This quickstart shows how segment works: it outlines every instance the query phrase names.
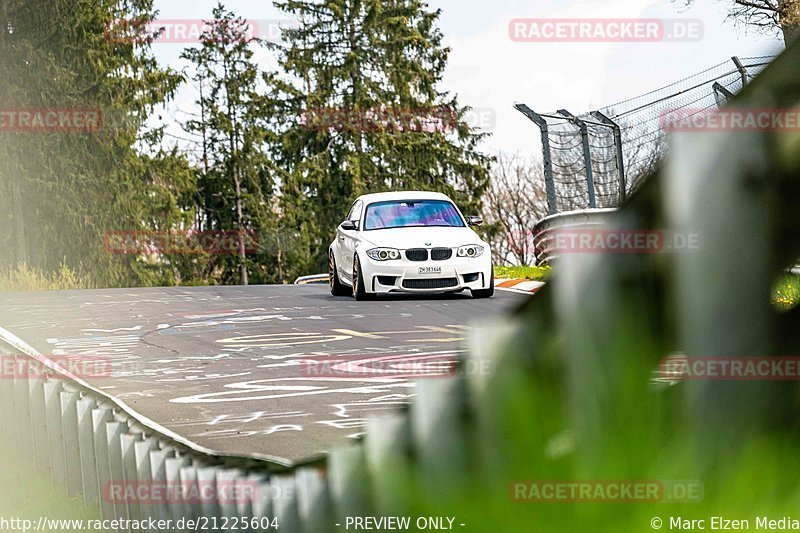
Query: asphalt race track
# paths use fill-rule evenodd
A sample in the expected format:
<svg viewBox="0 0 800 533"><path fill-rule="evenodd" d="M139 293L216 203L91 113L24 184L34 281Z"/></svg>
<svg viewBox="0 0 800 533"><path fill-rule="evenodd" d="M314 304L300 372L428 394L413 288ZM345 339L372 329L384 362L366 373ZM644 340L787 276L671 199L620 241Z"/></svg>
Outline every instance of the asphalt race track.
<svg viewBox="0 0 800 533"><path fill-rule="evenodd" d="M368 302L330 296L327 285L298 286L202 287L93 290L5 294L0 312L0 325L45 355L80 360L95 358L110 363L111 372L84 378L88 383L123 401L149 419L202 446L225 453L272 455L291 463L319 455L332 446L359 435L368 416L398 409L414 394L414 383L406 377L371 377L402 368L414 375L422 371L442 372L443 364L460 353L468 325L504 313L530 296L497 290L492 299L472 300L468 293L433 297L400 296ZM332 372L329 360L346 361Z"/></svg>

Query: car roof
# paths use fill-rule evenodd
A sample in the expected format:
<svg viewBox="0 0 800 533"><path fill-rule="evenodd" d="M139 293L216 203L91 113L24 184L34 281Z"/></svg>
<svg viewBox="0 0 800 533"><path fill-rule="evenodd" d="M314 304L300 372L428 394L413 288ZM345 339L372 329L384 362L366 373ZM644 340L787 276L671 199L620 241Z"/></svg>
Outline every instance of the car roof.
<svg viewBox="0 0 800 533"><path fill-rule="evenodd" d="M359 199L366 203L370 203L383 201L402 200L441 200L452 201L447 195L438 192L418 191L393 191L395 192L373 193L360 196Z"/></svg>

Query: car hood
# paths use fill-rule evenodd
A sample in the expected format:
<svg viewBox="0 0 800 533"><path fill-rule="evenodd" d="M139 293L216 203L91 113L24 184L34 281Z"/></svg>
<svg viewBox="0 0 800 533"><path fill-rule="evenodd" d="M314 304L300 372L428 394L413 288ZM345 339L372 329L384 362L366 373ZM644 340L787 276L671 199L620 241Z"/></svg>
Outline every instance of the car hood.
<svg viewBox="0 0 800 533"><path fill-rule="evenodd" d="M387 247L400 249L441 247L452 248L469 244L481 244L482 242L476 233L468 227L406 227L399 228L372 230L361 232L360 237L365 244L371 247Z"/></svg>

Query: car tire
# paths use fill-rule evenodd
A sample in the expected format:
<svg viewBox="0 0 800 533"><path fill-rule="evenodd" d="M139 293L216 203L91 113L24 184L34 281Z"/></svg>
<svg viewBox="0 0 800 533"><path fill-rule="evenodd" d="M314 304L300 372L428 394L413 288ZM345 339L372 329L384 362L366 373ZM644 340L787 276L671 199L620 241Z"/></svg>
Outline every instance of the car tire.
<svg viewBox="0 0 800 533"><path fill-rule="evenodd" d="M473 298L488 298L493 296L494 292L494 278L493 267L490 280L490 285L488 289L484 289L471 290Z"/></svg>
<svg viewBox="0 0 800 533"><path fill-rule="evenodd" d="M353 282L352 293L354 298L358 301L373 300L375 295L367 292L365 288L364 281L357 254L354 257Z"/></svg>
<svg viewBox="0 0 800 533"><path fill-rule="evenodd" d="M347 296L351 294L351 289L339 281L338 272L332 251L329 255L329 279L330 291L333 296Z"/></svg>

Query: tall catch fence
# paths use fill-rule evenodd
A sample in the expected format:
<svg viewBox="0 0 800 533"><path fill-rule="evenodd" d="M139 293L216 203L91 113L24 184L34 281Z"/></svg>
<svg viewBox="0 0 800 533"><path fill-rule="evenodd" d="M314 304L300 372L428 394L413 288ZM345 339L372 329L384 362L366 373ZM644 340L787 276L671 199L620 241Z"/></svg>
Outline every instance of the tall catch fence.
<svg viewBox="0 0 800 533"><path fill-rule="evenodd" d="M516 104L516 108L539 127L542 149L549 215L574 210L617 207L653 172L666 149L664 118L670 114L687 118L706 113L723 105L737 93L772 60L772 56L733 58L656 90L596 110L575 115L565 109L540 114L524 104Z"/></svg>

